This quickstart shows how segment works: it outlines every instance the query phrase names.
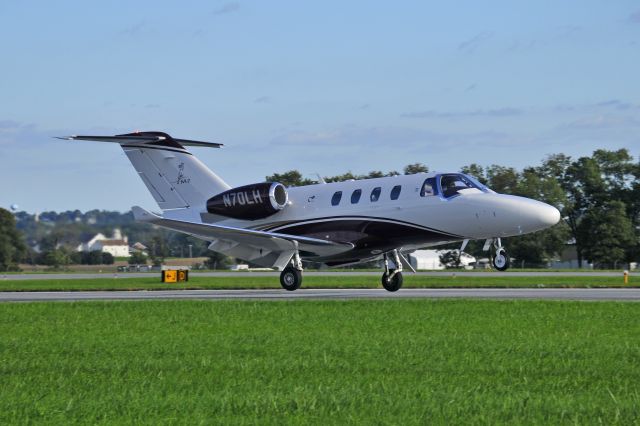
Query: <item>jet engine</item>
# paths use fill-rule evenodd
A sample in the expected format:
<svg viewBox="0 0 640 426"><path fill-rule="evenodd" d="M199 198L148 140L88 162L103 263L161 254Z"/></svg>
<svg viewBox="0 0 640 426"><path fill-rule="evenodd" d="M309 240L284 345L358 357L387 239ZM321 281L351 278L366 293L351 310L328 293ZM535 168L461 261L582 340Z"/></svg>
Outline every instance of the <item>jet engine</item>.
<svg viewBox="0 0 640 426"><path fill-rule="evenodd" d="M238 219L254 220L268 217L283 209L286 205L288 201L288 194L286 188L280 183L275 183L265 182L234 188L214 196L207 201L207 211L210 213Z"/></svg>

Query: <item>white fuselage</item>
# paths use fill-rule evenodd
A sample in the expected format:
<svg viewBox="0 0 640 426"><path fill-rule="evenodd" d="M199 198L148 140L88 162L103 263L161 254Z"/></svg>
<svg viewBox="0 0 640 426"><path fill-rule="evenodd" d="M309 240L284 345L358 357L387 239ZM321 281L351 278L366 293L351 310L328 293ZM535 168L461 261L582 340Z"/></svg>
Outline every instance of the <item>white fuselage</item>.
<svg viewBox="0 0 640 426"><path fill-rule="evenodd" d="M560 214L556 208L541 202L521 197L498 194L478 184L477 188L464 188L446 197L439 181L446 176L465 176L453 173L422 173L417 174L294 187L288 189L289 202L286 208L264 219L250 221L226 218L206 213L200 214L203 222L229 226L308 236L325 239L353 242L360 251L359 258L373 256L387 249L385 242L408 249L430 246L468 239L484 239L519 235L544 229L558 222ZM438 183L431 193L422 193L423 184L429 178ZM390 198L394 188L401 187L396 199ZM337 192L343 193L336 204Z"/></svg>

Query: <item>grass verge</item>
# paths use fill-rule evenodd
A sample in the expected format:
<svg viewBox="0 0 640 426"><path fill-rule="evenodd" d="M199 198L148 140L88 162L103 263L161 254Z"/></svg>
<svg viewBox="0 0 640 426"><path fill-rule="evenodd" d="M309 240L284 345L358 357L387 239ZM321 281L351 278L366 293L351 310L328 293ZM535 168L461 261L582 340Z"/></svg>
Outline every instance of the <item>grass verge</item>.
<svg viewBox="0 0 640 426"><path fill-rule="evenodd" d="M0 280L0 291L71 291L94 290L156 290L179 289L253 289L268 288L281 289L278 276L253 276L249 274L227 277L192 277L187 284L162 284L158 278L124 278L118 279L102 278L98 279L48 280L10 280L12 279ZM629 284L624 285L622 277L590 276L496 276L466 276L459 274L454 277L448 276L429 276L404 274L404 287L411 288L524 288L547 287L569 288L602 287L640 287L640 281L632 277ZM375 276L304 276L303 288L381 288L380 278Z"/></svg>
<svg viewBox="0 0 640 426"><path fill-rule="evenodd" d="M563 302L386 300L382 301L306 301L269 303L225 301L35 303L0 305L0 424L48 423L209 424L338 424L448 424L579 423L631 424L640 421L640 304Z"/></svg>

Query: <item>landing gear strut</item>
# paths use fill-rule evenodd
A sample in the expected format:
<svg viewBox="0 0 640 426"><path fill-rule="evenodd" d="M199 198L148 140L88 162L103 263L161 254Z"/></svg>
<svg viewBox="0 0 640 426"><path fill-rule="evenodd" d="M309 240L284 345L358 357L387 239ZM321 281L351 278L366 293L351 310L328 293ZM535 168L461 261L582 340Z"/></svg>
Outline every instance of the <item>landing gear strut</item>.
<svg viewBox="0 0 640 426"><path fill-rule="evenodd" d="M494 244L496 248L496 252L492 259L492 264L495 269L499 271L504 271L508 269L510 265L510 258L505 249L502 247L500 238L497 238Z"/></svg>
<svg viewBox="0 0 640 426"><path fill-rule="evenodd" d="M284 289L288 291L292 291L296 290L301 287L302 281L302 273L303 269L302 264L297 248L297 243L296 245L296 249L294 254L291 260L291 265L287 266L281 273L280 278L281 285Z"/></svg>
<svg viewBox="0 0 640 426"><path fill-rule="evenodd" d="M383 257L384 261L384 272L382 276L382 285L387 291L394 292L398 290L402 287L403 282L402 269L402 265L399 254L397 250L392 250L393 260L395 264L397 269L389 269L388 254L384 253Z"/></svg>

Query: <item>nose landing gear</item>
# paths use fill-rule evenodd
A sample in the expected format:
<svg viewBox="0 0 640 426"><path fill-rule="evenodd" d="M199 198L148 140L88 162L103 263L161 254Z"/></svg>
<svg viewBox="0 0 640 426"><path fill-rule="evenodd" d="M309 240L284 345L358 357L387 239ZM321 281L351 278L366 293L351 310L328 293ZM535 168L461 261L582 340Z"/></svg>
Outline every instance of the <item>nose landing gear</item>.
<svg viewBox="0 0 640 426"><path fill-rule="evenodd" d="M494 244L496 248L495 254L492 258L492 264L495 269L499 271L504 271L508 269L510 265L510 258L505 249L502 247L500 238L497 238Z"/></svg>
<svg viewBox="0 0 640 426"><path fill-rule="evenodd" d="M382 276L382 284L385 289L390 292L394 292L398 290L402 287L403 282L402 267L402 263L399 254L397 250L392 250L393 260L395 264L397 269L389 269L388 254L384 253L383 257L384 261L384 272Z"/></svg>

